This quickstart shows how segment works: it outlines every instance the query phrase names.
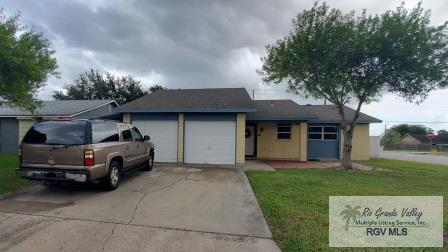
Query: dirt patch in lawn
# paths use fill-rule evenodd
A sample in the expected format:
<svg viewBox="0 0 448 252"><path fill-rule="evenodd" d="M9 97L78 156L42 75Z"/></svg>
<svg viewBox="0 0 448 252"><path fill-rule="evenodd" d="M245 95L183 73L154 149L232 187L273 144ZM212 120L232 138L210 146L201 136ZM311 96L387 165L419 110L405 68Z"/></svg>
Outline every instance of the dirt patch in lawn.
<svg viewBox="0 0 448 252"><path fill-rule="evenodd" d="M266 160L268 161L263 161L272 167L276 169L343 169L340 162L336 161L284 161L280 161ZM378 167L370 166L366 164L354 162L353 165L353 169L358 170L368 171L375 170L385 170Z"/></svg>

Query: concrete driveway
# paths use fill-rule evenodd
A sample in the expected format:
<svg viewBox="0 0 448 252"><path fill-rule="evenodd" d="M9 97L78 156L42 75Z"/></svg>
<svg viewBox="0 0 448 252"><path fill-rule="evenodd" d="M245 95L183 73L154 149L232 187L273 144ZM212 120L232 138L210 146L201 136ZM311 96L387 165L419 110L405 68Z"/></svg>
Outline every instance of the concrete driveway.
<svg viewBox="0 0 448 252"><path fill-rule="evenodd" d="M414 161L428 163L440 164L444 165L448 165L448 156L444 155L432 155L429 153L416 153L400 151L384 151L380 152L380 158L393 159L408 161Z"/></svg>
<svg viewBox="0 0 448 252"><path fill-rule="evenodd" d="M104 192L94 186L89 187L69 186L50 188L39 186L9 196L0 200L0 251L139 251L280 251L273 240L251 188L242 170L238 168L191 168L168 166L157 166L152 172L139 172L123 179L120 188L111 192Z"/></svg>

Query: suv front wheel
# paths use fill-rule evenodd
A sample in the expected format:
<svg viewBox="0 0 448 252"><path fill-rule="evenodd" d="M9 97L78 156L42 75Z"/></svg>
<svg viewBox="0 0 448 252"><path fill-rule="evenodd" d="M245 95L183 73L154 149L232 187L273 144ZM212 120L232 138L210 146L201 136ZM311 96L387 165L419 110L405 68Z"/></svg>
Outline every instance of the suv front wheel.
<svg viewBox="0 0 448 252"><path fill-rule="evenodd" d="M155 152L151 151L148 157L148 160L146 166L144 170L147 171L151 171L153 167L154 163L154 153Z"/></svg>
<svg viewBox="0 0 448 252"><path fill-rule="evenodd" d="M106 190L115 190L119 185L121 177L120 174L120 168L121 168L120 164L116 161L112 161L110 165L109 170L106 176L103 181L103 184Z"/></svg>

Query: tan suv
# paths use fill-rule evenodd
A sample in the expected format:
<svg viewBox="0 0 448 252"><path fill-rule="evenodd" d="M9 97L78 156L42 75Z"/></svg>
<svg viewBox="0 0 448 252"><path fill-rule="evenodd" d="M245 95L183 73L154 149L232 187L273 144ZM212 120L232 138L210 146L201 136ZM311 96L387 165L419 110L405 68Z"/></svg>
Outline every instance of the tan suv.
<svg viewBox="0 0 448 252"><path fill-rule="evenodd" d="M18 176L32 180L43 180L50 184L67 181L84 182L101 181L105 188L112 191L119 186L121 175L140 169L151 170L153 166L154 154L154 146L149 140L149 136L142 136L137 128L129 124L100 120L78 120L44 121L35 123L24 136L19 152L20 166L16 172Z"/></svg>

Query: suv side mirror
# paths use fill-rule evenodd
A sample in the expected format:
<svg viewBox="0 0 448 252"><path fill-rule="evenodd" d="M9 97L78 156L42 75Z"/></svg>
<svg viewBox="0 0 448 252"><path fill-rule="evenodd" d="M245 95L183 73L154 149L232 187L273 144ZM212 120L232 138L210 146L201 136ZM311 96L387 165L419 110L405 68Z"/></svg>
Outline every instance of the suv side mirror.
<svg viewBox="0 0 448 252"><path fill-rule="evenodd" d="M147 135L144 135L143 141L144 140L145 141L149 141L150 139L151 138Z"/></svg>

